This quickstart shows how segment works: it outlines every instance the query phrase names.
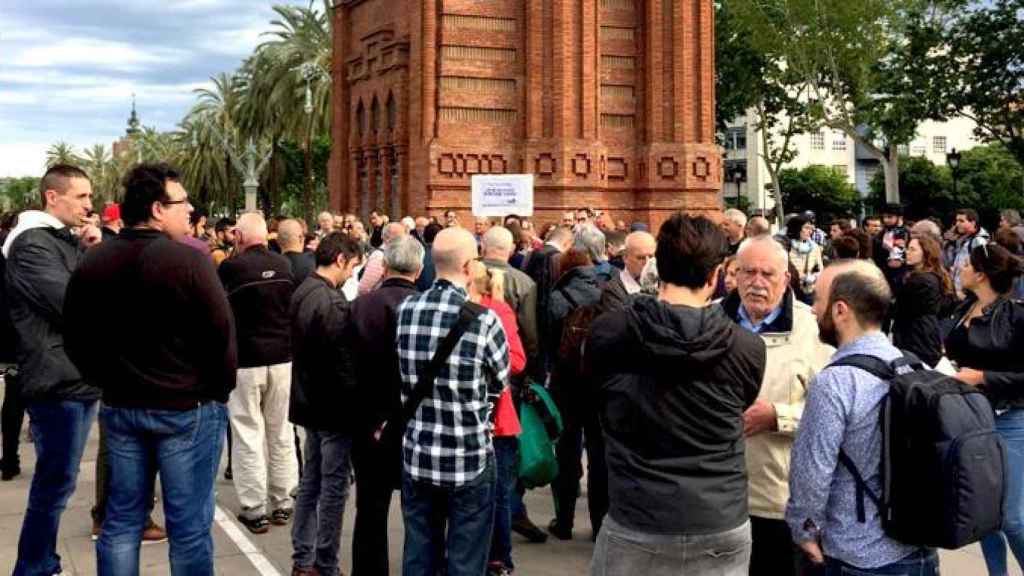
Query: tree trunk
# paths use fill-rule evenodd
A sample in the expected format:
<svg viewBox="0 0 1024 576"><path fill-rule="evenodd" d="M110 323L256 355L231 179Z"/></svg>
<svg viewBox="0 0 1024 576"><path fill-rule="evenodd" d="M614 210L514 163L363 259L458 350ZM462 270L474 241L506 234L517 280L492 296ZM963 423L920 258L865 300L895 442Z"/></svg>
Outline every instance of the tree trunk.
<svg viewBox="0 0 1024 576"><path fill-rule="evenodd" d="M896 205L900 204L899 176L899 158L898 147L894 145L890 145L888 151L888 159L883 162L883 166L885 178L885 183L886 203Z"/></svg>
<svg viewBox="0 0 1024 576"><path fill-rule="evenodd" d="M313 193L312 160L312 153L311 149L312 139L312 130L310 129L307 134L304 151L304 189L302 207L303 205L303 216L307 221L312 222L313 220L311 212L311 202Z"/></svg>

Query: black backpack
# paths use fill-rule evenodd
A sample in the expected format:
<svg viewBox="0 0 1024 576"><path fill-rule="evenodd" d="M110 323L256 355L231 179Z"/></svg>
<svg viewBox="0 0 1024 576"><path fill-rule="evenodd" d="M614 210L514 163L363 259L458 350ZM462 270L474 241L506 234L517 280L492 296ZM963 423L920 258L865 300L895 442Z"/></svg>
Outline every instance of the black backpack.
<svg viewBox="0 0 1024 576"><path fill-rule="evenodd" d="M880 412L882 435L881 466L882 494L877 494L869 487L851 459L841 450L839 460L852 474L857 486L857 520L865 523L864 496L869 497L878 507L886 534L896 540L909 545L955 549L977 541L1002 527L1006 495L1007 456L1005 444L995 431L994 413L987 399L978 389L926 367L910 355L888 363L871 356L853 354L831 365L856 367L889 382L890 391L883 401ZM896 370L905 366L911 368L909 372Z"/></svg>

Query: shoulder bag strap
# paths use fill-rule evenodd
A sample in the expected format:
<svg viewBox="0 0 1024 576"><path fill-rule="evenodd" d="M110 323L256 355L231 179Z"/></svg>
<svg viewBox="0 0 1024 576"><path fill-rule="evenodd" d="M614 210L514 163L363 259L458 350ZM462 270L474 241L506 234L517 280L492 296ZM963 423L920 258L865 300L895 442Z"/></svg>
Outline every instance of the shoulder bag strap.
<svg viewBox="0 0 1024 576"><path fill-rule="evenodd" d="M451 355L455 347L470 325L484 313L485 308L477 304L467 300L460 309L459 316L447 335L441 342L436 350L434 355L419 378L415 387L411 392L409 397L402 407L400 424L402 431L414 416L421 402L432 392L435 381L445 363Z"/></svg>

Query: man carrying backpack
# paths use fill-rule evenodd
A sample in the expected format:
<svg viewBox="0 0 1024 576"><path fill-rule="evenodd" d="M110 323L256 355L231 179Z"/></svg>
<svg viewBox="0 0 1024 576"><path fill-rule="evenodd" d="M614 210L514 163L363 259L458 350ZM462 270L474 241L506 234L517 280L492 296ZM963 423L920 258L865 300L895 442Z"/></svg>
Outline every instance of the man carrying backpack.
<svg viewBox="0 0 1024 576"><path fill-rule="evenodd" d="M815 309L821 342L838 347L831 364L818 374L808 393L802 421L793 449L790 470L790 497L785 515L794 540L815 564L825 564L828 574L854 569L859 574L904 574L908 576L938 576L938 557L934 549L901 543L890 537L883 528L882 515L872 498L865 498L853 474L858 473L873 494L882 494L881 471L883 436L879 413L890 387L888 382L862 369L837 363L850 356L870 356L887 363L903 356L880 331L892 296L882 272L867 261L842 261L826 268L817 279ZM838 462L846 455L857 470Z"/></svg>

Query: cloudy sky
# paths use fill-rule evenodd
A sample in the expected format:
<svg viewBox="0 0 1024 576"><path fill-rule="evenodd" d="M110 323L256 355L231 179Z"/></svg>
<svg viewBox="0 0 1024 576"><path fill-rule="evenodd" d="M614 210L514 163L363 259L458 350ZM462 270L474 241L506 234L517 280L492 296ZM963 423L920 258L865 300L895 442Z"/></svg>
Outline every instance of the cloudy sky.
<svg viewBox="0 0 1024 576"><path fill-rule="evenodd" d="M99 142L108 146L124 133L134 92L142 124L162 130L172 129L195 101L194 88L206 86L210 76L235 69L261 40L260 35L271 27L272 5L286 3L306 5L309 0L0 0L0 176L41 175L48 145L63 139L80 150Z"/></svg>

